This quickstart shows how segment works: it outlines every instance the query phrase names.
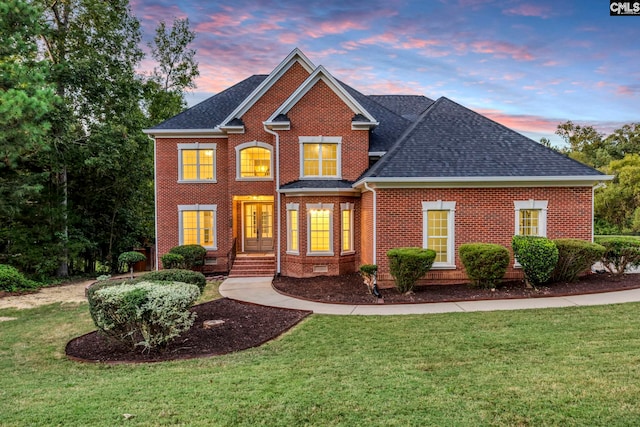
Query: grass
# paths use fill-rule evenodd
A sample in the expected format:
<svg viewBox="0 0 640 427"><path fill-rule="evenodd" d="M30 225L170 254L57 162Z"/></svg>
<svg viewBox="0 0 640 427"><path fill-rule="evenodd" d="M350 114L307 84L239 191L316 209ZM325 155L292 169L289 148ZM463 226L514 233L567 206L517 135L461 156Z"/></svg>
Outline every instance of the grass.
<svg viewBox="0 0 640 427"><path fill-rule="evenodd" d="M0 325L0 426L63 425L67 426L170 425L366 426L590 425L617 426L640 424L640 309L640 304L503 312L381 317L331 316L314 315L279 339L259 348L220 357L144 365L107 365L83 364L66 360L63 353L67 340L94 329L85 305L58 304L27 310L0 310L0 316L18 318ZM128 421L122 414L134 415Z"/></svg>

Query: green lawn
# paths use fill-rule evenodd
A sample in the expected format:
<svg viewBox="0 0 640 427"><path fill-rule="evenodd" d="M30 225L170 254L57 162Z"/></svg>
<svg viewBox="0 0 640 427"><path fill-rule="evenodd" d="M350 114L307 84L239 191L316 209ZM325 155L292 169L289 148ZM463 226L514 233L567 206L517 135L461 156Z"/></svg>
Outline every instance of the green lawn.
<svg viewBox="0 0 640 427"><path fill-rule="evenodd" d="M19 319L0 323L0 425L15 426L171 425L390 426L565 425L640 426L640 304L490 313L457 313L438 315L379 317L347 317L314 315L281 338L262 347L223 357L156 364L110 366L78 363L66 360L62 351L67 340L93 329L86 305L57 305L27 310L0 310L0 316ZM126 421L123 414L134 415Z"/></svg>

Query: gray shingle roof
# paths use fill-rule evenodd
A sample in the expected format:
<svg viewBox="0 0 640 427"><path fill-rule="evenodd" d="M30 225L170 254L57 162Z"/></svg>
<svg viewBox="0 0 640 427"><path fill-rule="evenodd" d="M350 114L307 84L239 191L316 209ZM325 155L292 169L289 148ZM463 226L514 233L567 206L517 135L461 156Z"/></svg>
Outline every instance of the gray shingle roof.
<svg viewBox="0 0 640 427"><path fill-rule="evenodd" d="M265 75L254 75L211 97L152 128L160 130L181 129L213 129L223 121L244 99L248 97L251 93L267 76Z"/></svg>
<svg viewBox="0 0 640 427"><path fill-rule="evenodd" d="M345 180L297 180L286 184L279 187L283 190L298 189L334 189L338 188L343 189L351 189L353 182Z"/></svg>
<svg viewBox="0 0 640 427"><path fill-rule="evenodd" d="M415 121L434 101L422 95L369 95L369 98L382 105L399 115L411 121Z"/></svg>
<svg viewBox="0 0 640 427"><path fill-rule="evenodd" d="M446 98L442 97L430 106L415 123L394 145L388 153L365 173L363 177L416 178L425 177L515 177L520 176L539 177L558 176L598 176L602 173L554 151L532 140Z"/></svg>

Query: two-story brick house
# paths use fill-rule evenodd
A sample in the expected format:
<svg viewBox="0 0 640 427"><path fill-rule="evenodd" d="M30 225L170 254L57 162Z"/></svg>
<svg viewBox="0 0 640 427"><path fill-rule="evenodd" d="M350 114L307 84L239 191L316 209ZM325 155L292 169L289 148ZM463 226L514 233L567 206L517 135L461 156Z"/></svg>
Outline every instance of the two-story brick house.
<svg viewBox="0 0 640 427"><path fill-rule="evenodd" d="M509 247L514 233L592 240L593 186L612 178L543 146L444 97L434 101L422 96L390 95L369 97L336 80L323 66L316 66L296 48L268 75L254 75L147 131L155 140L157 254L162 255L175 245L197 243L208 249L207 271L228 271L243 256L256 254L273 260L274 273L291 276L335 275L355 271L363 263L378 263L381 281L389 280L386 252L391 248L405 246L429 247L438 251L430 279L463 279L465 275L456 249L466 242L491 242ZM507 277L520 277L520 270L510 267Z"/></svg>

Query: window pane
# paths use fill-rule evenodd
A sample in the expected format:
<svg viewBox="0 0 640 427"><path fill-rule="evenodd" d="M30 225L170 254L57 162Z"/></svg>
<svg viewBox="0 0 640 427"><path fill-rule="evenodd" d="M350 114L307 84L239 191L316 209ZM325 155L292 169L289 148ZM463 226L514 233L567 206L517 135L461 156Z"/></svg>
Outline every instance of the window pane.
<svg viewBox="0 0 640 427"><path fill-rule="evenodd" d="M270 160L271 154L269 150L259 147L244 148L240 153L240 165L241 169L240 174L241 177L271 177L270 164Z"/></svg>
<svg viewBox="0 0 640 427"><path fill-rule="evenodd" d="M526 236L539 236L539 210L520 210L519 227L519 234Z"/></svg>
<svg viewBox="0 0 640 427"><path fill-rule="evenodd" d="M330 250L330 210L310 210L310 251L320 251L325 252Z"/></svg>
<svg viewBox="0 0 640 427"><path fill-rule="evenodd" d="M427 244L428 248L436 251L436 257L435 262L447 263L448 259L448 221L449 211L430 210L427 214L428 222L428 240Z"/></svg>
<svg viewBox="0 0 640 427"><path fill-rule="evenodd" d="M290 238L289 243L289 251L299 251L299 242L298 219L298 211L292 210L289 213L289 234Z"/></svg>
<svg viewBox="0 0 640 427"><path fill-rule="evenodd" d="M182 171L183 173L181 178L187 180L193 179L193 180L197 179L197 150L182 150Z"/></svg>
<svg viewBox="0 0 640 427"><path fill-rule="evenodd" d="M352 251L352 248L351 211L349 210L342 210L342 252Z"/></svg>
<svg viewBox="0 0 640 427"><path fill-rule="evenodd" d="M447 238L431 238L431 236L428 240L428 248L436 251L436 257L434 262L438 262L447 263Z"/></svg>
<svg viewBox="0 0 640 427"><path fill-rule="evenodd" d="M213 150L199 150L199 174L198 179L207 179L212 180L214 177L214 154Z"/></svg>
<svg viewBox="0 0 640 427"><path fill-rule="evenodd" d="M203 246L214 246L214 220L212 211L200 211L200 240L199 244Z"/></svg>
<svg viewBox="0 0 640 427"><path fill-rule="evenodd" d="M319 164L320 166L319 155L319 144L304 144L304 176L316 176L320 175L320 171Z"/></svg>
<svg viewBox="0 0 640 427"><path fill-rule="evenodd" d="M183 239L183 244L198 244L197 217L197 211L182 211Z"/></svg>

